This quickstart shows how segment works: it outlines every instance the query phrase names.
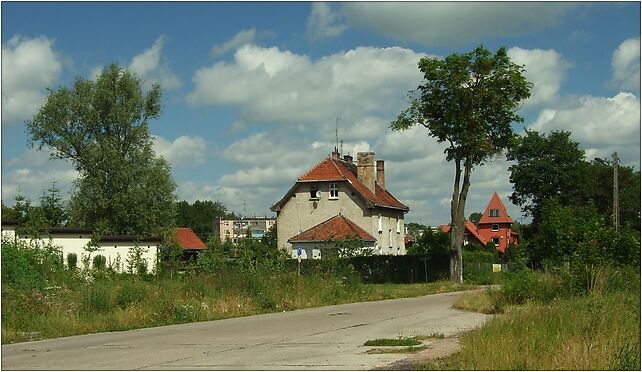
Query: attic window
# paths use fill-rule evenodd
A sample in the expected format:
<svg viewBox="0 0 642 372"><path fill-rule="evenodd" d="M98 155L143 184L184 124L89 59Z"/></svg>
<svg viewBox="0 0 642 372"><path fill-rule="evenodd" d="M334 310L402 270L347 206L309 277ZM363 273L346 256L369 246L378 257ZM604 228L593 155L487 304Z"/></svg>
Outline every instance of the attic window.
<svg viewBox="0 0 642 372"><path fill-rule="evenodd" d="M499 209L491 209L489 212L489 217L499 217Z"/></svg>
<svg viewBox="0 0 642 372"><path fill-rule="evenodd" d="M491 227L491 231L499 231L499 224L492 224Z"/></svg>
<svg viewBox="0 0 642 372"><path fill-rule="evenodd" d="M313 185L310 191L310 199L313 199L318 200L320 196L320 192L318 186L319 185Z"/></svg>
<svg viewBox="0 0 642 372"><path fill-rule="evenodd" d="M330 193L329 199L338 199L339 194L338 191L338 187L337 183L330 183L329 189Z"/></svg>

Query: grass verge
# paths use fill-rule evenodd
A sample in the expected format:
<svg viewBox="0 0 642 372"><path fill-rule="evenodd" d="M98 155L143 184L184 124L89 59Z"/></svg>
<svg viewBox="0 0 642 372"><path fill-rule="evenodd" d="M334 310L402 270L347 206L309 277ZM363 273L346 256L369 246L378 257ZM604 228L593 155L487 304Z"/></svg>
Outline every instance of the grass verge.
<svg viewBox="0 0 642 372"><path fill-rule="evenodd" d="M67 283L43 288L22 289L2 284L2 344L83 334L125 330L191 322L213 320L337 304L418 296L476 288L470 285L457 285L447 282L412 284L365 284L340 276L313 274L298 277L296 273L262 274L244 274L230 271L218 273L141 279L125 275L85 282L70 279Z"/></svg>
<svg viewBox="0 0 642 372"><path fill-rule="evenodd" d="M416 366L417 369L436 370L624 370L640 370L640 294L633 291L619 291L556 299L548 303L528 302L522 306L506 308L505 314L492 319L483 327L463 335L460 339L462 347L459 353L430 363ZM483 309L485 300L478 300ZM482 293L480 298L489 295Z"/></svg>

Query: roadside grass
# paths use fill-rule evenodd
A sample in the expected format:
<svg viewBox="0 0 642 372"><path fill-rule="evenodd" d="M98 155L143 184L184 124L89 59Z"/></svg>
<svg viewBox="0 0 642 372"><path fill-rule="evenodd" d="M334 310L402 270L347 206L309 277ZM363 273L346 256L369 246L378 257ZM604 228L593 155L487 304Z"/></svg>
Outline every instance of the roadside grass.
<svg viewBox="0 0 642 372"><path fill-rule="evenodd" d="M167 277L137 277L126 275L119 275L100 277L88 282L79 279L69 280L58 286L52 286L41 289L19 289L2 283L2 344L99 332L117 331L191 322L213 320L345 303L418 296L475 288L470 285L456 285L446 282L414 284L363 284L359 281L341 274L313 273L299 276L295 273L271 273L267 272L243 273L231 269L214 274L196 274Z"/></svg>
<svg viewBox="0 0 642 372"><path fill-rule="evenodd" d="M471 295L466 295L456 304L457 308L500 314L488 321L482 328L465 333L460 337L461 351L451 356L414 366L420 370L640 370L640 306L639 273L623 271L611 274L599 284L594 278L604 278L606 270L599 268L593 271L598 274L588 278L588 285L584 293L568 291L569 281L562 281L550 274L525 273L520 277L512 278L508 285L500 291L486 291Z"/></svg>
<svg viewBox="0 0 642 372"><path fill-rule="evenodd" d="M368 350L365 354L410 354L417 353L424 350L428 348L426 345L421 345L419 346L410 346L402 348L380 348Z"/></svg>

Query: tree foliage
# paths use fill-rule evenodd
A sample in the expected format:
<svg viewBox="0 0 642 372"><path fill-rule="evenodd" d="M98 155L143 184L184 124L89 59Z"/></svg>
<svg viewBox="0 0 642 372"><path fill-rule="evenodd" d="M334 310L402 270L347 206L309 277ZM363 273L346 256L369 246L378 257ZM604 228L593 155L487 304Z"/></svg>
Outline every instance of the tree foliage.
<svg viewBox="0 0 642 372"><path fill-rule="evenodd" d="M410 107L401 113L391 124L392 130L405 130L418 125L425 127L438 142L447 144L446 159L455 163L455 176L451 206L451 223L453 234L451 242L451 281L463 282L462 250L464 227L464 212L473 168L484 163L508 147L514 135L511 123L524 121L516 112L521 101L529 97L531 85L525 78L523 67L514 64L508 56L505 48L501 48L493 55L481 46L471 52L463 54L454 54L443 59L423 57L419 63L419 68L424 75L424 82L415 90L410 93Z"/></svg>
<svg viewBox="0 0 642 372"><path fill-rule="evenodd" d="M483 215L481 212L474 212L470 214L469 219L469 220L477 226Z"/></svg>
<svg viewBox="0 0 642 372"><path fill-rule="evenodd" d="M587 179L585 170L584 151L579 147L579 143L570 139L571 133L566 131L553 131L548 135L527 129L524 137L517 137L507 154L507 160L516 162L509 167L510 179L514 190L509 199L515 204L522 207L524 212L532 216L535 223L538 221L543 204L547 199L555 198L563 205L578 205L581 201L586 199L585 187Z"/></svg>
<svg viewBox="0 0 642 372"><path fill-rule="evenodd" d="M213 226L213 219L216 217L230 218L231 219L235 218L234 214L228 211L226 206L222 202L209 200L203 201L197 200L191 204L186 201L181 201L177 203L177 215L176 222L178 226L189 227L204 241L208 241L212 234Z"/></svg>
<svg viewBox="0 0 642 372"><path fill-rule="evenodd" d="M159 117L161 109L161 89L156 83L149 92L143 93L141 81L125 69L117 65L111 65L102 71L95 81L77 77L71 88L63 87L49 91L45 103L31 121L26 123L31 144L50 151L51 157L70 160L80 175L75 184L75 189L71 202L71 219L75 224L96 228L109 233L142 235L149 234L156 228L173 225L175 216L173 191L175 187L170 175L170 167L164 159L156 157L152 147L152 140L148 126L148 121Z"/></svg>

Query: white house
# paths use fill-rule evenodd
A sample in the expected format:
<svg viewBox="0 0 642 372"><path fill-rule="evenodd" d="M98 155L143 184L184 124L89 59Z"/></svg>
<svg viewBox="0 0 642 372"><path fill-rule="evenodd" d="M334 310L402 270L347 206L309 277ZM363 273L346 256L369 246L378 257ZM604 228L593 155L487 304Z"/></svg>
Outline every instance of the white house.
<svg viewBox="0 0 642 372"><path fill-rule="evenodd" d="M131 249L138 247L141 251L141 258L146 260L148 271L154 271L156 267L159 245L162 239L155 237L146 237L138 238L134 236L120 235L101 235L97 243L97 250L91 253L91 258L100 255L106 257L106 266L112 266L117 272L123 272L127 270L127 260ZM92 229L87 228L53 227L47 229L42 237L36 238L16 235L15 229L18 225L13 221L2 221L2 238L17 239L27 242L34 242L40 244L50 243L61 248L65 263L68 254L73 253L77 255L79 267L82 257L87 254L86 248L92 237Z"/></svg>
<svg viewBox="0 0 642 372"><path fill-rule="evenodd" d="M409 207L398 201L385 187L384 160L377 160L375 165L375 154L371 152L361 152L357 154L357 164L353 163L351 156L347 155L341 158L337 150L320 162L298 179L282 199L272 206L271 210L277 213L277 243L279 247L292 253L292 257L297 257L297 250L301 246L303 258L320 258L326 248L334 248L332 241L340 240L347 237L355 237L362 240L364 246L373 248L375 254L390 255L402 255L406 253L404 238L404 214L409 211Z"/></svg>

